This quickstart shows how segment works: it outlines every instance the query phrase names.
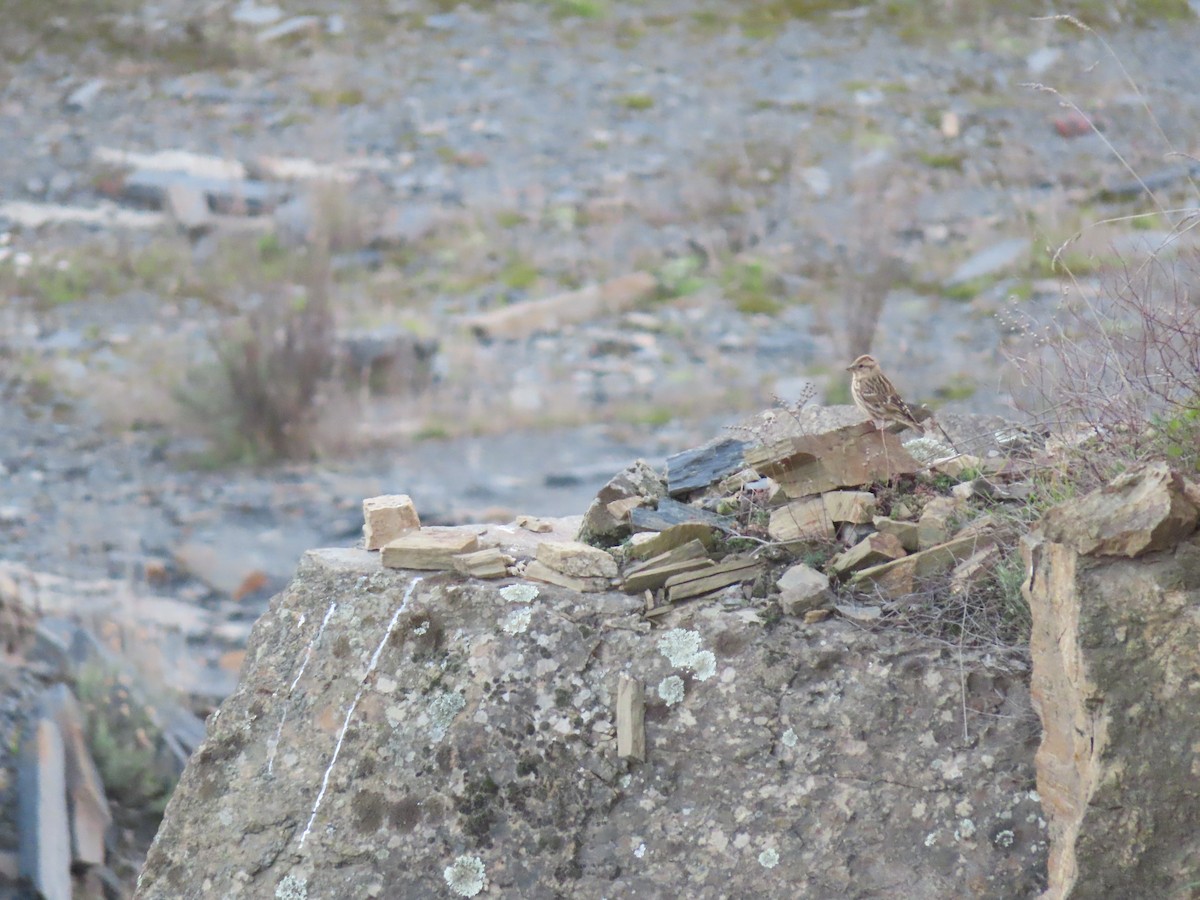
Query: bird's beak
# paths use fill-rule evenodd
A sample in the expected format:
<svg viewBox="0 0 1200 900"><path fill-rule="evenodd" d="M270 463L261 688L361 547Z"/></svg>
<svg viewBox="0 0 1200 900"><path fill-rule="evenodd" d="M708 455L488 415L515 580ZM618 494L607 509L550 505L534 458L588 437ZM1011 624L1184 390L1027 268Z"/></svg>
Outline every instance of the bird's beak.
<svg viewBox="0 0 1200 900"><path fill-rule="evenodd" d="M854 370L854 366L852 365L845 368L846 371L852 371Z"/></svg>

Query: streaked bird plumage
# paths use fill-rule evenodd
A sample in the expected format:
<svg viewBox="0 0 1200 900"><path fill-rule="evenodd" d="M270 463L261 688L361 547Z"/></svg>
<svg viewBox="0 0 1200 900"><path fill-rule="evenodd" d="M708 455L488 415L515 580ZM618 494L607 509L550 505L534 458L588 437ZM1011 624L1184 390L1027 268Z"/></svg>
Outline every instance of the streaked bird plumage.
<svg viewBox="0 0 1200 900"><path fill-rule="evenodd" d="M905 402L892 382L882 371L876 359L867 353L855 359L847 369L852 374L851 393L855 405L881 429L892 423L928 434L930 425L934 426L948 442L949 438L939 424L931 416L923 423L917 419L911 407Z"/></svg>

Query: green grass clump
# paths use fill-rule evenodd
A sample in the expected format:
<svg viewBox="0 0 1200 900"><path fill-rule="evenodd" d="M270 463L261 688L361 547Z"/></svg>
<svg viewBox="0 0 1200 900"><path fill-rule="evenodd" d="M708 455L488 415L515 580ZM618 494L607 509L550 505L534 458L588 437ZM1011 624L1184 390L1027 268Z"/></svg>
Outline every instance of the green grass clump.
<svg viewBox="0 0 1200 900"><path fill-rule="evenodd" d="M621 96L618 100L619 105L626 109L636 111L641 111L651 109L654 105L654 98L644 93L634 93Z"/></svg>
<svg viewBox="0 0 1200 900"><path fill-rule="evenodd" d="M770 270L759 260L737 262L727 267L723 272L721 278L722 286L739 311L745 314L760 314L775 315L783 309L783 303L780 297L782 287L776 274Z"/></svg>
<svg viewBox="0 0 1200 900"><path fill-rule="evenodd" d="M557 18L575 17L587 19L597 19L606 17L609 12L609 3L605 0L548 0L553 15Z"/></svg>
<svg viewBox="0 0 1200 900"><path fill-rule="evenodd" d="M532 261L520 256L514 256L506 264L501 273L501 281L507 288L515 290L527 290L535 284L539 276L538 270Z"/></svg>

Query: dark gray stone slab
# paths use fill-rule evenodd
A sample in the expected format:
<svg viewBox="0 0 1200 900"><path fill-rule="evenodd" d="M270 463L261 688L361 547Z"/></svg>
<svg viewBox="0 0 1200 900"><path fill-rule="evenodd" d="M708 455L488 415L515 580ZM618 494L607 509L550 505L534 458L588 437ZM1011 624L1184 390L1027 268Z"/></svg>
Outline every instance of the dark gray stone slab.
<svg viewBox="0 0 1200 900"><path fill-rule="evenodd" d="M154 170L139 170L130 174L123 183L122 196L128 202L156 209L164 209L167 205L168 192L173 189L189 189L203 194L211 210L218 213L256 215L271 212L290 195L286 188L258 181L215 178L191 175L186 173Z"/></svg>
<svg viewBox="0 0 1200 900"><path fill-rule="evenodd" d="M748 446L747 442L730 438L676 454L667 459L668 492L672 497L706 487L718 479L746 467L743 450Z"/></svg>
<svg viewBox="0 0 1200 900"><path fill-rule="evenodd" d="M662 531L674 525L693 523L708 525L726 532L732 531L736 523L729 517L723 516L667 498L659 499L657 510L642 506L632 510L630 516L631 525L634 531Z"/></svg>
<svg viewBox="0 0 1200 900"><path fill-rule="evenodd" d="M21 875L28 879L45 900L71 900L72 892L70 870L71 858L66 792L65 753L61 733L53 721L40 716L29 728L22 744L18 764L18 803L19 866Z"/></svg>

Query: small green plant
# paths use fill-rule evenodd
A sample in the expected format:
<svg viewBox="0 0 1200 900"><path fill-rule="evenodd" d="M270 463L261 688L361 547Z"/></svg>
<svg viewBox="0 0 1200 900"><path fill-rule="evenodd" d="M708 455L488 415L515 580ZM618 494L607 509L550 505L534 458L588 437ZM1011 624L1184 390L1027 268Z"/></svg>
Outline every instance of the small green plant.
<svg viewBox="0 0 1200 900"><path fill-rule="evenodd" d="M607 16L609 9L608 0L550 0L553 15L558 18L576 17L588 19L597 19Z"/></svg>
<svg viewBox="0 0 1200 900"><path fill-rule="evenodd" d="M1179 409L1171 415L1159 417L1155 425L1162 454L1175 465L1188 472L1200 472L1200 397L1197 397L1193 405Z"/></svg>
<svg viewBox="0 0 1200 900"><path fill-rule="evenodd" d="M775 315L784 307L778 296L781 289L777 276L760 261L738 261L726 268L722 274L721 281L723 287L739 311L745 314L760 314Z"/></svg>
<svg viewBox="0 0 1200 900"><path fill-rule="evenodd" d="M162 738L161 730L146 708L132 698L116 673L99 663L91 663L82 668L75 686L82 710L90 749L109 797L125 807L160 817L175 786L174 775L166 770L158 752L158 745Z"/></svg>
<svg viewBox="0 0 1200 900"><path fill-rule="evenodd" d="M501 273L501 281L507 287L514 290L526 290L535 284L539 276L539 271L533 262L521 256L514 256L509 259Z"/></svg>
<svg viewBox="0 0 1200 900"><path fill-rule="evenodd" d="M339 89L327 88L312 88L307 91L309 100L312 105L319 108L351 107L361 105L365 99L363 91L358 88L343 88Z"/></svg>
<svg viewBox="0 0 1200 900"><path fill-rule="evenodd" d="M76 302L87 297L89 284L86 274L71 266L43 269L35 279L33 285L33 291L44 306L58 306Z"/></svg>
<svg viewBox="0 0 1200 900"><path fill-rule="evenodd" d="M503 229L511 229L527 223L529 221L527 216L519 211L511 210L503 210L496 213L495 218L496 225Z"/></svg>
<svg viewBox="0 0 1200 900"><path fill-rule="evenodd" d="M642 93L634 93L621 96L618 100L618 104L626 109L636 111L643 111L653 108L654 104L654 99L650 95Z"/></svg>
<svg viewBox="0 0 1200 900"><path fill-rule="evenodd" d="M660 299L671 299L692 294L704 286L705 280L699 275L703 262L696 256L680 256L668 260L662 264L657 273L659 285L658 295Z"/></svg>
<svg viewBox="0 0 1200 900"><path fill-rule="evenodd" d="M918 160L929 168L962 172L964 163L964 157L963 153L933 152L919 151L917 155Z"/></svg>

